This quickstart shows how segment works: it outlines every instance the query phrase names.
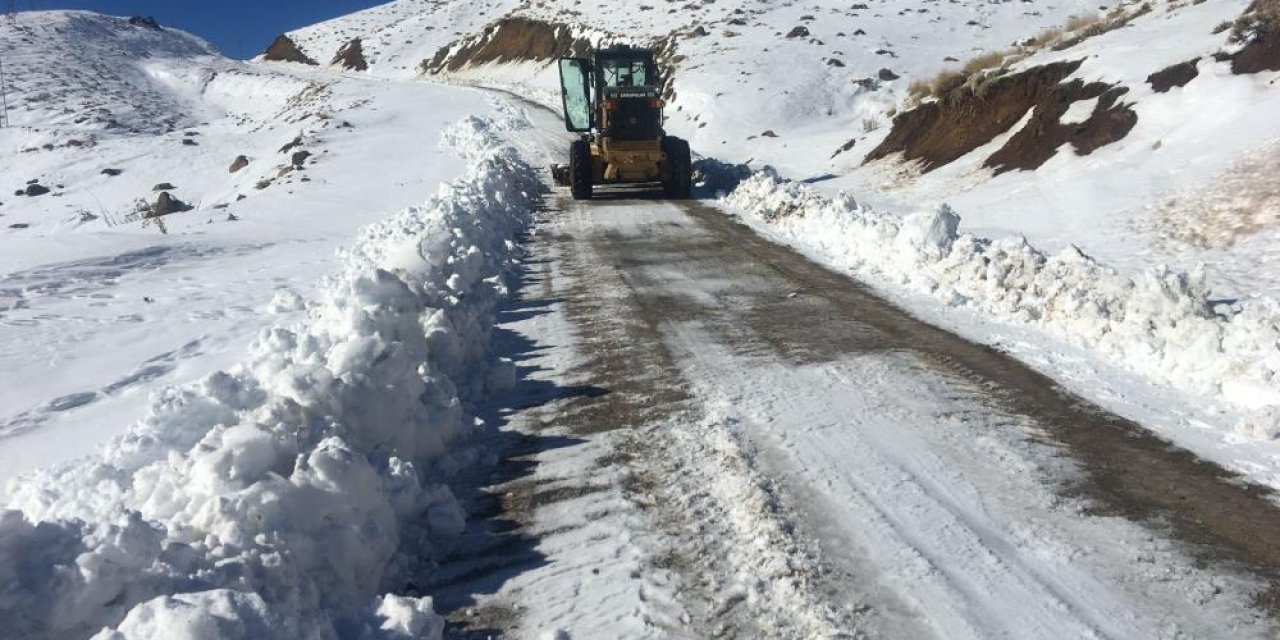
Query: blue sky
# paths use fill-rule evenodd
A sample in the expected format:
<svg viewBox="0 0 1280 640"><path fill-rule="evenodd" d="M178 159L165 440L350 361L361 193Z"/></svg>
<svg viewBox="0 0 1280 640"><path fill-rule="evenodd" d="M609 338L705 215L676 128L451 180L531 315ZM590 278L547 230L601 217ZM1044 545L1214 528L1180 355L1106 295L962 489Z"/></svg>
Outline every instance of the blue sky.
<svg viewBox="0 0 1280 640"><path fill-rule="evenodd" d="M162 25L176 27L196 34L210 41L226 54L235 57L252 57L266 47L274 37L283 32L382 3L387 0L83 0L14 0L13 4L20 10L35 9L82 9L123 16L140 15L156 17ZM0 3L0 10L8 6L8 0Z"/></svg>

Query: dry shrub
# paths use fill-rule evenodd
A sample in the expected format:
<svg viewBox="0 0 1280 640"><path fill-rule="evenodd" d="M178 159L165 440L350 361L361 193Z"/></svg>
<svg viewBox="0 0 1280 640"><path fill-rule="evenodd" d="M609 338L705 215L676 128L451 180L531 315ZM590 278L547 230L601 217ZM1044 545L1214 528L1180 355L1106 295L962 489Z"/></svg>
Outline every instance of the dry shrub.
<svg viewBox="0 0 1280 640"><path fill-rule="evenodd" d="M1254 0L1242 15L1233 22L1229 42L1236 43L1246 43L1257 39L1264 34L1280 30L1280 0Z"/></svg>
<svg viewBox="0 0 1280 640"><path fill-rule="evenodd" d="M1009 60L1025 57L1021 52L1014 54L996 51L983 54L968 61L960 70L952 69L943 70L931 79L915 79L907 88L908 106L915 106L930 97L937 97L946 100L958 99L966 89L971 89L986 79L1000 76L1007 70L1002 66Z"/></svg>
<svg viewBox="0 0 1280 640"><path fill-rule="evenodd" d="M1067 21L1065 25L1065 31L1074 32L1096 24L1101 22L1102 18L1095 14L1088 14L1084 15L1079 15L1071 16Z"/></svg>
<svg viewBox="0 0 1280 640"><path fill-rule="evenodd" d="M931 94L931 88L932 84L930 80L924 79L915 79L908 85L907 92L908 102L914 104L921 102Z"/></svg>
<svg viewBox="0 0 1280 640"><path fill-rule="evenodd" d="M962 71L952 70L944 70L932 79L930 88L933 95L938 96L943 96L964 85L970 76Z"/></svg>
<svg viewBox="0 0 1280 640"><path fill-rule="evenodd" d="M1006 58L1006 53L998 51L993 51L981 55L971 59L964 64L962 71L965 75L970 75L1001 66Z"/></svg>
<svg viewBox="0 0 1280 640"><path fill-rule="evenodd" d="M1038 34L1028 43L1028 47L1032 49L1040 49L1054 45L1061 40L1064 34L1063 29L1056 27L1052 27L1044 30Z"/></svg>

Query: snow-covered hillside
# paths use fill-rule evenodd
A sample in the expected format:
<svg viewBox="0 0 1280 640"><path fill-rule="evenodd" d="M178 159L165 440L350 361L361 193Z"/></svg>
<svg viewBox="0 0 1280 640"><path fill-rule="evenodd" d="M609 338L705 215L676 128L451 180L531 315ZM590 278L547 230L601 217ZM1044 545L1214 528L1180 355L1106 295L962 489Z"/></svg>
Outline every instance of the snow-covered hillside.
<svg viewBox="0 0 1280 640"><path fill-rule="evenodd" d="M288 34L309 58L329 61L343 44L358 37L370 52L368 74L402 78L416 67L426 78L507 88L556 109L559 90L552 58L613 41L655 46L672 73L667 111L669 129L691 140L695 153L724 162L774 167L783 180L782 192L743 191L733 200L814 256L899 293L924 291L945 303L939 321L961 330L975 317L1016 330L1030 325L1098 355L1101 361L1225 408L1229 417L1216 419L1223 441L1273 437L1276 432L1280 281L1275 176L1268 172L1280 147L1280 113L1276 47L1280 29L1239 27L1275 13L1272 3L1241 0L1130 2L1102 8L1088 3L897 2L747 2L643 5L625 12L608 3L495 5L458 17L458 3L404 0ZM945 205L943 239L908 256L888 231L917 213L929 219ZM1041 271L1058 285L1064 268L1073 284L1060 291L1038 285ZM949 274L921 277L921 264L940 259ZM809 197L836 201L836 209L800 206ZM1042 357L1051 371L1060 366L1050 347ZM955 267L975 260L996 265L985 269ZM1040 306L1061 296L1055 308L1043 313ZM453 24L450 33L426 27Z"/></svg>
<svg viewBox="0 0 1280 640"><path fill-rule="evenodd" d="M289 34L309 57L327 63L350 39L362 40L372 75L403 78L420 69L459 80L516 87L552 106L558 101L555 71L538 60L580 37L586 42L621 41L665 46L674 76L669 127L692 142L696 152L725 161L773 165L789 178L812 181L825 194L847 188L865 202L903 214L926 203L948 202L963 217L965 229L988 235L1020 234L1053 252L1071 244L1134 274L1159 261L1187 270L1201 260L1210 264L1209 280L1224 298L1280 293L1280 280L1273 276L1275 217L1249 213L1275 207L1270 191L1213 198L1216 183L1249 184L1276 154L1280 127L1262 114L1275 112L1279 98L1268 73L1235 74L1226 56L1237 49L1226 26L1244 13L1249 0L1190 2L1129 2L1103 8L1084 2L749 2L640 5L635 11L620 11L608 3L489 3L472 12L471 4L402 0ZM1137 118L1137 127L1085 157L1064 146L1037 170L995 174L983 161L1026 125L1022 111L939 168L921 174L921 164L895 155L867 164L867 157L893 130L893 119L918 102L921 90L949 72L951 82L993 74L1010 75L1059 61L1086 61L1063 79L1116 86ZM1147 77L1195 59L1200 75L1185 86L1154 88ZM1086 121L1097 99L1081 98L1071 117ZM496 43L478 56L466 44L488 39ZM431 64L439 53L464 54L447 65ZM503 22L540 20L542 29L522 23L503 31Z"/></svg>
<svg viewBox="0 0 1280 640"><path fill-rule="evenodd" d="M442 623L428 599L388 594L382 580L407 538L418 551L462 526L460 509L447 487L432 481L438 461L454 472L482 458L477 452L449 456L452 444L476 427L462 400L511 383L509 364L491 370L488 337L511 249L538 185L499 137L492 102L471 90L342 78L330 73L229 61L191 34L85 12L25 12L0 22L14 126L0 130L0 177L14 189L0 207L0 400L0 482L11 480L0 518L0 636L21 638L410 637L438 634Z"/></svg>
<svg viewBox="0 0 1280 640"><path fill-rule="evenodd" d="M86 13L36 12L0 22L0 46L23 53L5 61L8 75L73 107L89 97L123 96L103 108L124 127L69 122L58 108L25 112L25 98L10 96L16 126L0 131L0 176L9 191L0 197L0 274L0 368L7 373L1 389L0 481L47 463L87 453L137 419L149 391L172 381L193 379L238 360L244 347L263 326L294 313L290 305L269 304L278 295L308 294L355 230L391 211L420 201L461 170L438 145L438 131L459 118L489 109L481 97L431 86L342 81L334 76L239 63L222 58L191 36ZM96 76L87 87L66 76L45 76L41 69L78 66L86 49L117 74ZM146 217L164 192L192 209L157 220ZM138 113L165 113L188 125L171 131ZM26 196L33 185L50 192Z"/></svg>
<svg viewBox="0 0 1280 640"><path fill-rule="evenodd" d="M108 17L86 12L26 13L21 20L4 20L0 27L0 51L6 64L10 123L15 126L55 126L70 130L162 133L204 121L213 115L199 100L199 91L217 69L230 67L220 63L221 56L209 43L184 32L116 17Z"/></svg>
<svg viewBox="0 0 1280 640"><path fill-rule="evenodd" d="M0 22L12 127L0 129L0 521L0 636L41 639L246 638L430 638L445 631L530 637L847 637L889 629L891 637L1185 637L1265 637L1275 622L1259 607L1279 558L1255 533L1280 520L1266 502L1280 485L1280 233L1275 167L1280 141L1280 28L1251 18L1275 13L1272 0L1124 2L940 0L639 2L399 0L283 35L253 62L230 61L198 37L151 23L84 12L24 12ZM700 154L700 203L571 202L543 186L569 140L552 113L559 99L553 58L616 42L652 45L670 71L666 123ZM869 285L853 284L765 237Z"/></svg>

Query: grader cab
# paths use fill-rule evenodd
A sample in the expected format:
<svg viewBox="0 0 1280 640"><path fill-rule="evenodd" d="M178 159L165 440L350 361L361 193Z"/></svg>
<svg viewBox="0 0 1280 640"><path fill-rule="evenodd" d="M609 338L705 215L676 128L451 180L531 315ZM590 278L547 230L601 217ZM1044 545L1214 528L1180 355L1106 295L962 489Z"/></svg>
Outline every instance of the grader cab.
<svg viewBox="0 0 1280 640"><path fill-rule="evenodd" d="M651 50L623 46L596 51L592 58L562 58L559 62L565 123L568 130L583 135L571 144L566 178L574 199L591 199L596 184L661 184L665 197L682 199L690 196L692 171L689 145L686 141L666 134L663 128L663 104L657 66Z"/></svg>

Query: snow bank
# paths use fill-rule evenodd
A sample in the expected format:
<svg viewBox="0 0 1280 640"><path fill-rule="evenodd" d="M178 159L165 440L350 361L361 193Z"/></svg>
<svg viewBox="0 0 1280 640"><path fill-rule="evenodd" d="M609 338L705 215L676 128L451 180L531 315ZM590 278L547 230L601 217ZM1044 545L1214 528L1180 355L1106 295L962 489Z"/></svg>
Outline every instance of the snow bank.
<svg viewBox="0 0 1280 640"><path fill-rule="evenodd" d="M308 303L306 321L264 331L242 364L190 386L169 389L155 397L148 415L93 459L29 476L9 485L12 510L0 512L0 627L14 637L41 638L384 638L441 636L443 621L433 612L431 599L380 595L387 568L402 539L423 540L460 533L464 514L446 486L429 482L430 466L476 426L464 403L485 393L490 376L488 341L514 237L540 187L532 171L493 135L489 121L469 117L446 132L445 139L469 163L466 172L426 203L366 228L341 258L341 271L323 281L321 299Z"/></svg>
<svg viewBox="0 0 1280 640"><path fill-rule="evenodd" d="M959 216L945 205L936 211L900 217L872 210L843 193L833 199L821 197L803 184L782 180L769 168L748 178L726 198L730 204L768 224L788 240L819 253L870 281L937 297L949 305L970 307L1006 322L1037 325L1074 344L1093 349L1117 365L1190 392L1218 398L1250 412L1240 431L1264 438L1280 431L1280 426L1270 426L1280 415L1272 408L1280 404L1280 301L1256 297L1230 305L1209 300L1203 271L1184 273L1157 266L1131 278L1095 261L1074 247L1049 256L1017 237L991 240L958 233Z"/></svg>

